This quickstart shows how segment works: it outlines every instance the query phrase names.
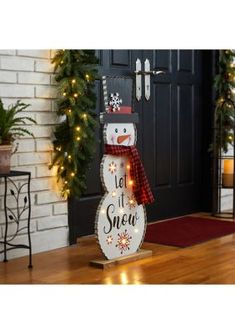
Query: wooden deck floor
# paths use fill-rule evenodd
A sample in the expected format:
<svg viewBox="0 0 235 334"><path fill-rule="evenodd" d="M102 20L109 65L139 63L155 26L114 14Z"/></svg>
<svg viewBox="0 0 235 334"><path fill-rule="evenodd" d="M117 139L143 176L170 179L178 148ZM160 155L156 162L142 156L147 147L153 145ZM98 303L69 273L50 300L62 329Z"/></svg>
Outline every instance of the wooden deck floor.
<svg viewBox="0 0 235 334"><path fill-rule="evenodd" d="M85 237L80 239L77 245L56 250L33 255L33 260L34 268L28 271L27 264L28 258L24 257L12 260L7 263L0 263L0 283L13 284L125 284L212 284L235 283L235 234L231 235L209 241L201 244L183 249L148 243L144 243L142 248L146 249L150 249L154 252L152 257L121 265L105 270L94 268L89 265L90 260L95 259L101 255L99 248L94 237Z"/></svg>

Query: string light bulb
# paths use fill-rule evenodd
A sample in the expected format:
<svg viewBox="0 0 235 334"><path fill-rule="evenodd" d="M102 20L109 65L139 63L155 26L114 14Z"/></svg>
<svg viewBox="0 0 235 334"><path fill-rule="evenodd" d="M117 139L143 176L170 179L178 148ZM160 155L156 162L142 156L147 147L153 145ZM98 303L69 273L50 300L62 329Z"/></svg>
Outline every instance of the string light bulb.
<svg viewBox="0 0 235 334"><path fill-rule="evenodd" d="M72 81L72 84L75 84L76 82L76 80L74 78Z"/></svg>
<svg viewBox="0 0 235 334"><path fill-rule="evenodd" d="M77 98L78 96L78 94L76 93L74 93L74 97Z"/></svg>
<svg viewBox="0 0 235 334"><path fill-rule="evenodd" d="M86 74L85 77L88 82L90 78L88 74Z"/></svg>
<svg viewBox="0 0 235 334"><path fill-rule="evenodd" d="M129 170L130 170L130 166L129 164L125 167Z"/></svg>
<svg viewBox="0 0 235 334"><path fill-rule="evenodd" d="M68 113L71 113L72 112L71 109L68 109Z"/></svg>
<svg viewBox="0 0 235 334"><path fill-rule="evenodd" d="M61 166L60 169L63 170L64 170L64 166Z"/></svg>
<svg viewBox="0 0 235 334"><path fill-rule="evenodd" d="M70 177L74 177L75 175L75 173L73 171L70 175L72 176Z"/></svg>
<svg viewBox="0 0 235 334"><path fill-rule="evenodd" d="M71 155L68 155L68 159L71 159L72 158Z"/></svg>
<svg viewBox="0 0 235 334"><path fill-rule="evenodd" d="M133 185L134 181L133 183L133 180L129 180L129 185Z"/></svg>
<svg viewBox="0 0 235 334"><path fill-rule="evenodd" d="M75 139L78 141L82 140L81 139L79 136Z"/></svg>
<svg viewBox="0 0 235 334"><path fill-rule="evenodd" d="M80 127L78 125L76 128L76 131L80 131Z"/></svg>
<svg viewBox="0 0 235 334"><path fill-rule="evenodd" d="M112 193L112 197L115 197L116 196L116 192L114 190Z"/></svg>
<svg viewBox="0 0 235 334"><path fill-rule="evenodd" d="M63 96L66 96L66 92L63 92Z"/></svg>

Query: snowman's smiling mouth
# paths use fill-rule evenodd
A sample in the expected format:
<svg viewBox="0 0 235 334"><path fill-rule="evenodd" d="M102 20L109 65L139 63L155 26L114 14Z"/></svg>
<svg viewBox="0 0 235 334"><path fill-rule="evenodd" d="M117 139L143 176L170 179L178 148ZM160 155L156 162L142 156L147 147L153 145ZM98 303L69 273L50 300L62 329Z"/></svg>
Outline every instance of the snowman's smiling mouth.
<svg viewBox="0 0 235 334"><path fill-rule="evenodd" d="M117 137L117 143L120 144L127 140L128 138L130 142L130 134L127 135L121 135Z"/></svg>

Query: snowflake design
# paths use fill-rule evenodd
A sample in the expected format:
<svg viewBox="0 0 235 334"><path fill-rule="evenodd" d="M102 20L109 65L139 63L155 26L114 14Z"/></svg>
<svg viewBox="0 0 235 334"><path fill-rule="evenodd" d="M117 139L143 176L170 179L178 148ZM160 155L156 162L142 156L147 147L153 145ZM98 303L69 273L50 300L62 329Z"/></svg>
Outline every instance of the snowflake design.
<svg viewBox="0 0 235 334"><path fill-rule="evenodd" d="M132 238L127 232L127 230L123 231L125 232L119 233L118 234L118 238L117 242L116 247L118 247L121 252L122 255L123 253L123 252L130 249L130 241Z"/></svg>
<svg viewBox="0 0 235 334"><path fill-rule="evenodd" d="M113 113L114 112L118 111L120 110L120 106L122 103L122 99L119 98L119 93L116 92L116 93L113 94L112 92L110 95L109 105L111 108Z"/></svg>
<svg viewBox="0 0 235 334"><path fill-rule="evenodd" d="M128 196L128 202L125 204L129 206L129 209L134 208L135 208L136 204L136 201L133 193L131 196Z"/></svg>
<svg viewBox="0 0 235 334"><path fill-rule="evenodd" d="M109 165L109 170L111 173L112 175L115 171L116 173L117 167L117 165L112 161Z"/></svg>
<svg viewBox="0 0 235 334"><path fill-rule="evenodd" d="M106 242L108 245L112 244L113 239L112 235L108 235L110 236L107 236Z"/></svg>

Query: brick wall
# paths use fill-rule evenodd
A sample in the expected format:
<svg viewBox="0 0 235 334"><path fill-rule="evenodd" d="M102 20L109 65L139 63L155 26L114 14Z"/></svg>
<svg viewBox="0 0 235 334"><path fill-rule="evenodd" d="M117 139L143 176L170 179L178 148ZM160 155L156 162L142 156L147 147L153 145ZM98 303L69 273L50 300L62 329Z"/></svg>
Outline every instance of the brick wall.
<svg viewBox="0 0 235 334"><path fill-rule="evenodd" d="M11 163L13 169L20 170L30 171L32 176L31 191L32 210L31 229L32 244L34 253L62 247L68 245L67 203L60 198L58 191L54 170L49 170L48 166L51 160L53 127L58 121L55 111L55 103L56 89L53 74L53 66L50 60L53 55L53 51L47 50L0 50L0 95L6 107L21 98L22 102L32 104L24 113L36 120L37 125L26 126L35 134L35 140L30 137L26 137L19 140L19 148L16 154L12 156ZM4 188L1 180L0 187L0 238L3 237L4 230L3 191ZM22 256L28 253L27 250L18 249L9 251L9 258L14 257ZM26 230L23 230L15 242L27 242ZM9 196L9 205L14 209L15 204L12 196ZM13 234L16 227L12 224L9 229L9 234ZM26 220L22 220L22 226L26 225ZM20 184L22 180L16 181ZM2 254L0 254L0 261L2 258Z"/></svg>

